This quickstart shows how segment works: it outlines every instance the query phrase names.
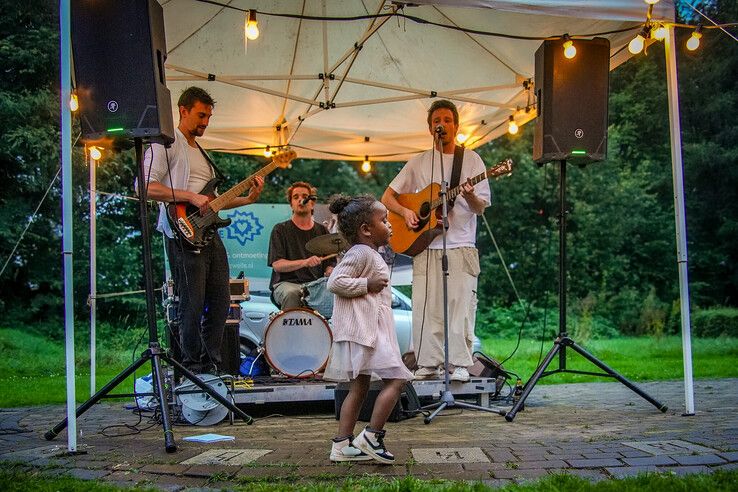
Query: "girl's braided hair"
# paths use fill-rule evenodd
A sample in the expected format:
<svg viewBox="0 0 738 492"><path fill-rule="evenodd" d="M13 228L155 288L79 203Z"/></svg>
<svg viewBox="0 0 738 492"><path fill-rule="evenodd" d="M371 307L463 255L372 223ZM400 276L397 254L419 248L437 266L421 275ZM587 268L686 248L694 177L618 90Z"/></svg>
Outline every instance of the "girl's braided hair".
<svg viewBox="0 0 738 492"><path fill-rule="evenodd" d="M361 225L370 221L374 203L377 201L375 197L369 194L365 194L352 197L342 194L331 196L329 210L338 216L338 227L341 232L352 245L358 243L358 236Z"/></svg>

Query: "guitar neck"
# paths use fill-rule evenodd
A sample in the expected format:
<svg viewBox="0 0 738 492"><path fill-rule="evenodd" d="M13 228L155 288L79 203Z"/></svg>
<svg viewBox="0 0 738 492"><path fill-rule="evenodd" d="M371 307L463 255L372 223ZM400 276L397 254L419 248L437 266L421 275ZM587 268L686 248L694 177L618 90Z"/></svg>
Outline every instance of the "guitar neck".
<svg viewBox="0 0 738 492"><path fill-rule="evenodd" d="M461 191L462 184L460 184L455 187L448 190L447 193L447 198L451 200L455 199ZM470 179L471 184L474 185L486 179L488 175L489 171L485 169L485 171L471 178ZM431 209L435 209L443 203L443 198L439 196L431 202Z"/></svg>
<svg viewBox="0 0 738 492"><path fill-rule="evenodd" d="M210 206L216 213L223 208L235 198L239 196L252 185L253 180L257 177L264 177L278 167L277 162L273 161L254 173L225 192L221 194L216 198L210 202Z"/></svg>

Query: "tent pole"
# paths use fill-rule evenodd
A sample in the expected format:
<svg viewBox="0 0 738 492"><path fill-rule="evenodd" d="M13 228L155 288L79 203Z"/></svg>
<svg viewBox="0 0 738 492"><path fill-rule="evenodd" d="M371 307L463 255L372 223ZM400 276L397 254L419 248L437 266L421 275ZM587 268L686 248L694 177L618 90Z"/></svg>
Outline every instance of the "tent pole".
<svg viewBox="0 0 738 492"><path fill-rule="evenodd" d="M673 185L675 210L677 258L680 290L680 304L684 373L685 403L685 415L695 415L692 363L690 311L688 277L688 262L686 233L683 170L678 88L677 67L675 47L675 28L669 25L665 45L671 146Z"/></svg>
<svg viewBox="0 0 738 492"><path fill-rule="evenodd" d="M90 260L90 298L89 302L90 314L90 397L96 393L96 296L97 292L96 287L96 277L97 275L96 262L96 166L97 162L88 154L88 159L90 178L90 193L89 197L90 203Z"/></svg>
<svg viewBox="0 0 738 492"><path fill-rule="evenodd" d="M63 251L64 291L64 314L65 340L67 413L68 423L68 450L71 454L77 451L75 371L74 324L73 295L73 245L72 198L71 119L69 104L71 93L71 57L70 0L60 0L60 84L61 88L60 97L62 180Z"/></svg>

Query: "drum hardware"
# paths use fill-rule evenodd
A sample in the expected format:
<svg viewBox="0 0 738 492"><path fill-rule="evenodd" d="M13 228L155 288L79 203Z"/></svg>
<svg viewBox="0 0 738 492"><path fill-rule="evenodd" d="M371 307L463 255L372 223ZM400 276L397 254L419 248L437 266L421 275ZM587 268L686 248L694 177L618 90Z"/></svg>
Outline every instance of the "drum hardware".
<svg viewBox="0 0 738 492"><path fill-rule="evenodd" d="M340 232L318 236L307 242L305 246L307 250L315 255L321 255L319 256L337 254L348 249L350 245Z"/></svg>

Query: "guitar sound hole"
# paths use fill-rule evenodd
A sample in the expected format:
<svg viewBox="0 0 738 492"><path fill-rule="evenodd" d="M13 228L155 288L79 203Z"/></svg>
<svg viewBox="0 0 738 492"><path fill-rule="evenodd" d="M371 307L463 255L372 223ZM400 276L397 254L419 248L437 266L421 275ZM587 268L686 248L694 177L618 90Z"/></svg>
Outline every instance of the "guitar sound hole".
<svg viewBox="0 0 738 492"><path fill-rule="evenodd" d="M424 202L420 207L418 215L421 220L427 219L429 215L430 211L430 205L428 202Z"/></svg>

